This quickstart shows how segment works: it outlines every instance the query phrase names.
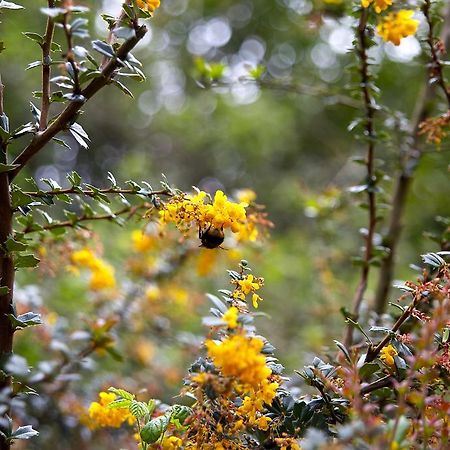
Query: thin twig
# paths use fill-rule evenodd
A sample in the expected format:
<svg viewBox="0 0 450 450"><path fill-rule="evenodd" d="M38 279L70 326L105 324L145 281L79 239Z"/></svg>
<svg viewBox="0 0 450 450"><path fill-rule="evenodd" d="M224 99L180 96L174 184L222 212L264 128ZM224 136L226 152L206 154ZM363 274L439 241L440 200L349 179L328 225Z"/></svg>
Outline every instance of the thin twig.
<svg viewBox="0 0 450 450"><path fill-rule="evenodd" d="M246 77L241 77L236 82L216 81L210 87L231 87L239 83L242 84L255 84L264 89L287 92L300 95L305 95L315 97L321 97L330 99L334 104L338 104L350 107L356 109L360 109L362 105L361 102L345 95L331 91L323 87L306 85L283 81L264 79L257 79Z"/></svg>
<svg viewBox="0 0 450 450"><path fill-rule="evenodd" d="M397 332L405 321L409 318L423 297L422 293L417 293L414 298L410 305L406 308L402 314L397 320L390 331L385 336L376 346L370 345L369 346L365 360L365 362L370 362L374 360L378 355L382 349L391 339L393 334Z"/></svg>
<svg viewBox="0 0 450 450"><path fill-rule="evenodd" d="M80 216L73 220L62 221L60 222L56 222L41 226L35 230L32 226L28 226L21 230L21 233L27 234L37 232L48 231L61 228L73 228L77 227L80 222L110 220L114 219L118 216L129 214L129 218L133 216L138 210L143 208L148 209L152 206L150 205L145 204L137 206L128 206L124 208L114 212L100 215L92 215L84 214Z"/></svg>
<svg viewBox="0 0 450 450"><path fill-rule="evenodd" d="M376 202L374 185L375 181L374 168L375 137L374 122L375 108L370 86L370 78L367 48L367 31L368 9L363 7L357 31L358 39L358 53L361 65L360 64L361 86L363 95L365 110L365 134L368 142L367 147L366 167L367 169L367 185L368 209L369 215L363 264L358 285L353 299L352 320L357 321L360 308L367 286L370 269L370 262L373 252L373 239L377 220L376 215ZM347 347L351 346L353 342L353 326L349 323L347 327L344 342Z"/></svg>
<svg viewBox="0 0 450 450"><path fill-rule="evenodd" d="M393 383L394 379L392 375L388 375L371 383L361 388L360 393L361 396L365 395L369 393L382 388L391 386Z"/></svg>
<svg viewBox="0 0 450 450"><path fill-rule="evenodd" d="M74 187L70 188L62 189L45 191L33 192L24 191L23 194L33 197L37 197L39 198L48 196L67 195L82 195L90 197L94 197L99 194L112 194L135 195L139 195L147 197L152 197L158 195L165 195L169 196L173 195L166 189L155 191L141 192L134 189L124 189L112 187L108 188L100 189L92 190L94 189L85 189Z"/></svg>
<svg viewBox="0 0 450 450"><path fill-rule="evenodd" d="M55 26L54 20L50 15L47 19L46 31L44 36L44 40L41 47L42 49L42 94L41 113L39 125L39 130L41 131L47 128L51 93L50 83L51 65L51 49ZM48 7L50 8L54 7L54 0L48 0Z"/></svg>

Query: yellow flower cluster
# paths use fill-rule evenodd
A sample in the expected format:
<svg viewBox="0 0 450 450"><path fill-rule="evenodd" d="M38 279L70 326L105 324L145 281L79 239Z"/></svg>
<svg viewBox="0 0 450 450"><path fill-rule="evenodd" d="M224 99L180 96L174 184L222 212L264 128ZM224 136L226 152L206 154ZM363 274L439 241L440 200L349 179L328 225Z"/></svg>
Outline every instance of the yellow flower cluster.
<svg viewBox="0 0 450 450"><path fill-rule="evenodd" d="M171 436L164 438L162 444L162 450L177 450L181 448L182 446L182 439L179 438L175 436Z"/></svg>
<svg viewBox="0 0 450 450"><path fill-rule="evenodd" d="M131 236L133 248L136 252L143 253L147 252L155 247L156 241L156 236L145 233L143 230L133 230Z"/></svg>
<svg viewBox="0 0 450 450"><path fill-rule="evenodd" d="M88 413L91 420L89 425L91 429L106 427L119 428L124 422L128 422L131 426L135 420L127 408L111 409L107 406L116 399L115 393L101 392L99 394L99 402L92 402L89 408Z"/></svg>
<svg viewBox="0 0 450 450"><path fill-rule="evenodd" d="M393 4L393 0L361 0L361 3L362 7L367 8L373 3L374 5L375 12L378 14L386 9Z"/></svg>
<svg viewBox="0 0 450 450"><path fill-rule="evenodd" d="M214 199L212 203L204 203L209 198L205 191L199 191L195 196L175 196L165 205L164 209L160 211L160 215L162 223L174 223L180 230L187 230L194 222L202 229L213 227L216 229L223 229L230 228L233 232L238 233L246 221L245 203L236 203L229 201L227 196L220 190L215 193Z"/></svg>
<svg viewBox="0 0 450 450"><path fill-rule="evenodd" d="M136 0L136 5L141 9L148 12L153 13L156 9L160 7L160 0Z"/></svg>
<svg viewBox="0 0 450 450"><path fill-rule="evenodd" d="M79 267L87 268L91 270L90 288L95 291L114 288L116 286L116 282L114 272L114 268L109 264L97 256L89 248L85 248L74 252L71 256L71 260L74 266L71 269L77 273Z"/></svg>
<svg viewBox="0 0 450 450"><path fill-rule="evenodd" d="M206 340L206 347L208 351L208 356L211 357L215 365L220 368L224 376L237 378L242 382L254 386L258 386L261 381L265 379L271 374L271 370L266 365L265 357L261 353L264 343L260 338L234 335L219 343L211 340Z"/></svg>
<svg viewBox="0 0 450 450"><path fill-rule="evenodd" d="M238 309L234 306L232 306L226 311L222 317L222 318L227 324L228 328L233 329L237 327L238 325L237 318L238 320L238 313L239 313Z"/></svg>
<svg viewBox="0 0 450 450"><path fill-rule="evenodd" d="M264 279L254 277L251 273L241 280L237 280L232 282L237 285L232 294L233 298L245 301L247 295L252 293L252 302L254 309L258 308L258 302L263 300L255 291L260 289L264 284Z"/></svg>
<svg viewBox="0 0 450 450"><path fill-rule="evenodd" d="M380 359L386 364L391 367L395 365L395 362L394 357L398 355L398 353L394 347L390 344L389 345L382 348L381 351Z"/></svg>
<svg viewBox="0 0 450 450"><path fill-rule="evenodd" d="M236 389L240 395L243 395L243 404L238 409L238 413L247 419L249 424L263 430L267 430L270 419L264 416L257 417L264 408L264 404L271 405L279 385L275 382L270 382L271 370L267 365L265 357L261 352L264 345L263 341L256 337L249 337L241 335L234 335L219 343L208 339L205 344L208 351L208 355L213 361L215 366L219 368L224 376L232 378L236 383Z"/></svg>
<svg viewBox="0 0 450 450"><path fill-rule="evenodd" d="M415 34L417 30L419 22L418 20L412 18L414 14L414 10L400 10L398 11L392 12L382 19L377 28L377 33L387 42L391 42L395 45L399 45L402 38Z"/></svg>

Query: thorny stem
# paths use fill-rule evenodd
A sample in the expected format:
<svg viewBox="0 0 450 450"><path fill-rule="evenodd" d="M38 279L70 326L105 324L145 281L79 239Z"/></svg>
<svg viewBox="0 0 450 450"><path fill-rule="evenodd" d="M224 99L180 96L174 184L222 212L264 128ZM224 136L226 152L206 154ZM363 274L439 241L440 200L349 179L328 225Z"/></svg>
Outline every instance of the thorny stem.
<svg viewBox="0 0 450 450"><path fill-rule="evenodd" d="M84 214L78 217L74 220L70 220L58 222L53 223L42 226L36 229L27 226L20 232L25 234L42 231L47 231L56 229L61 228L73 228L77 227L80 222L92 221L107 220L111 220L117 217L122 215L129 214L129 218L136 214L138 210L143 208L148 209L152 206L144 203L144 205L134 206L128 206L121 209L117 211L111 213L99 215L90 215Z"/></svg>
<svg viewBox="0 0 450 450"><path fill-rule="evenodd" d="M402 314L397 320L393 326L391 330L376 346L370 345L369 346L365 360L365 362L370 362L374 360L378 355L382 349L382 348L386 346L391 339L392 334L397 332L405 321L409 318L416 307L423 297L422 293L417 293L414 298L410 305L406 308Z"/></svg>
<svg viewBox="0 0 450 450"><path fill-rule="evenodd" d="M442 88L445 84L442 72L442 65L439 59L433 36L433 28L429 13L429 0L425 1L424 12L429 25L428 37L427 41L431 51L431 73L427 75L422 93L417 100L411 126L411 133L409 137L408 150L404 156L400 173L397 179L387 233L383 240L383 245L388 248L387 256L382 259L375 298L375 310L379 315L385 311L394 274L394 263L398 245L400 240L402 228L401 224L406 202L410 189L414 172L424 152L419 143L419 127L421 123L429 114L431 107L431 101L434 95L434 89L436 85L429 82L433 72L441 78L437 83ZM448 3L447 8L443 16L444 20L439 40L445 48L450 48L450 3ZM449 101L448 87L443 88L447 99Z"/></svg>
<svg viewBox="0 0 450 450"><path fill-rule="evenodd" d="M151 198L151 197L159 195L164 195L171 196L172 194L166 189L155 191L143 192L137 191L134 189L124 189L112 187L108 188L100 189L92 190L94 189L84 189L76 187L73 187L64 189L34 192L28 192L24 191L23 194L33 197L41 197L63 195L61 194L68 195L72 194L77 195L82 195L90 197L94 197L98 194L112 194L135 195L139 195Z"/></svg>
<svg viewBox="0 0 450 450"><path fill-rule="evenodd" d="M394 380L394 378L392 375L388 375L375 381L361 388L360 393L361 396L382 388L391 386Z"/></svg>
<svg viewBox="0 0 450 450"><path fill-rule="evenodd" d="M84 104L80 102L70 102L63 111L51 124L47 129L42 132L37 133L25 149L12 162L19 166L8 173L10 183L34 155L40 151L46 144L60 132L66 129L69 124L76 116ZM87 101L110 82L116 70L121 67L119 61L126 59L128 54L145 35L148 31L144 24L136 29L136 36L123 43L116 52L116 57L111 59L102 71L101 75L93 80L86 88L81 91L81 94Z"/></svg>
<svg viewBox="0 0 450 450"><path fill-rule="evenodd" d="M39 125L39 130L41 131L47 128L50 103L51 90L50 86L51 62L51 49L55 26L54 19L49 16L47 20L46 31L44 37L44 41L42 45L42 94L41 113ZM50 8L54 7L54 0L48 0L48 7Z"/></svg>
<svg viewBox="0 0 450 450"><path fill-rule="evenodd" d="M363 7L357 31L358 41L358 46L357 51L360 61L360 66L361 86L365 109L365 135L367 139L367 154L366 158L367 178L367 186L368 208L369 216L363 264L358 285L353 299L352 320L357 321L360 308L367 286L373 249L373 239L377 220L376 217L376 202L374 184L375 184L374 165L375 136L374 125L374 121L375 109L370 87L371 79L369 71L369 66L367 50L367 31L368 9ZM353 326L348 324L345 337L344 342L347 347L351 346L353 342Z"/></svg>

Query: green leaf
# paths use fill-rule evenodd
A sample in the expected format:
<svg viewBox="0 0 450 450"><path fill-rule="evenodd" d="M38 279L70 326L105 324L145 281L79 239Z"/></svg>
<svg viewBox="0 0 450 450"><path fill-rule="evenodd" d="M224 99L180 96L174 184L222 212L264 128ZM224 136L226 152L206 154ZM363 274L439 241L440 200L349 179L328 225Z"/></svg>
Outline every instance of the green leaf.
<svg viewBox="0 0 450 450"><path fill-rule="evenodd" d="M126 95L132 98L134 98L134 96L133 94L124 84L117 80L112 80L113 84L117 87Z"/></svg>
<svg viewBox="0 0 450 450"><path fill-rule="evenodd" d="M147 403L134 400L130 403L129 409L132 415L136 418L141 418L150 413Z"/></svg>
<svg viewBox="0 0 450 450"><path fill-rule="evenodd" d="M9 439L12 440L27 440L31 438L39 435L39 432L33 429L31 425L27 425L25 426L21 426L16 429L12 434Z"/></svg>
<svg viewBox="0 0 450 450"><path fill-rule="evenodd" d="M8 251L9 252L25 251L28 247L27 245L21 242L19 242L11 238L9 238L6 242L5 246Z"/></svg>
<svg viewBox="0 0 450 450"><path fill-rule="evenodd" d="M13 10L24 9L24 7L15 3L3 0L0 0L0 9L9 9Z"/></svg>
<svg viewBox="0 0 450 450"><path fill-rule="evenodd" d="M53 18L55 18L59 16L61 16L68 12L65 8L42 8L40 9L43 14Z"/></svg>
<svg viewBox="0 0 450 450"><path fill-rule="evenodd" d="M28 195L23 193L19 188L17 188L13 190L11 195L12 199L12 205L13 209L17 209L18 207L25 206L33 202L35 200L30 196Z"/></svg>
<svg viewBox="0 0 450 450"><path fill-rule="evenodd" d="M365 363L359 370L359 374L361 378L367 380L368 378L379 370L380 370L380 366L376 363Z"/></svg>
<svg viewBox="0 0 450 450"><path fill-rule="evenodd" d="M39 35L38 33L30 32L23 32L22 34L29 39L37 43L41 46L43 45L44 41L44 40L43 36Z"/></svg>
<svg viewBox="0 0 450 450"><path fill-rule="evenodd" d="M131 403L131 401L127 399L121 398L118 399L108 404L108 409L128 409Z"/></svg>
<svg viewBox="0 0 450 450"><path fill-rule="evenodd" d="M10 291L10 289L6 286L0 286L0 296L7 295Z"/></svg>
<svg viewBox="0 0 450 450"><path fill-rule="evenodd" d="M130 401L134 400L135 397L136 396L125 390L113 387L109 387L108 391L113 393L120 397L121 397Z"/></svg>
<svg viewBox="0 0 450 450"><path fill-rule="evenodd" d="M92 42L92 47L98 52L110 58L112 58L116 55L112 46L104 42L99 40L96 40Z"/></svg>
<svg viewBox="0 0 450 450"><path fill-rule="evenodd" d="M12 324L15 329L23 329L28 327L42 324L41 315L33 312L29 312L16 316L13 314L7 314Z"/></svg>
<svg viewBox="0 0 450 450"><path fill-rule="evenodd" d="M11 171L20 166L16 164L4 164L0 163L0 173L7 172Z"/></svg>
<svg viewBox="0 0 450 450"><path fill-rule="evenodd" d="M24 255L20 255L16 256L15 261L15 268L32 268L37 266L40 261L38 258L37 258L32 254L26 254Z"/></svg>
<svg viewBox="0 0 450 450"><path fill-rule="evenodd" d="M141 438L144 442L148 444L152 444L156 443L165 432L168 426L171 418L167 415L162 415L148 422L142 429L140 434Z"/></svg>

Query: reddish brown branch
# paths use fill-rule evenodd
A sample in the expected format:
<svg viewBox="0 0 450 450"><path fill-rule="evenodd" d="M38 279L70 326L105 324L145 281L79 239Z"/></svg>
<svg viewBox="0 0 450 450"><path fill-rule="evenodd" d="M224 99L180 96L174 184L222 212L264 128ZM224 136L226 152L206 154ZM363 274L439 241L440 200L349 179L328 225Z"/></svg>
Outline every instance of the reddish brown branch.
<svg viewBox="0 0 450 450"><path fill-rule="evenodd" d="M370 269L370 263L373 252L373 239L377 220L376 217L376 201L374 185L375 184L374 165L375 138L374 123L375 108L374 108L370 85L370 77L367 50L367 31L368 9L364 8L362 11L357 31L358 39L358 53L361 65L360 68L361 84L365 109L365 134L368 141L367 148L366 164L367 172L367 184L368 210L369 214L363 263L357 288L353 300L352 319L357 322L360 309L367 286ZM347 327L344 343L348 347L352 345L353 341L353 326L350 322Z"/></svg>

